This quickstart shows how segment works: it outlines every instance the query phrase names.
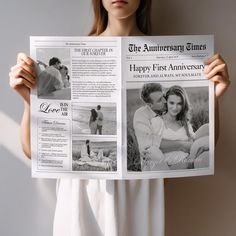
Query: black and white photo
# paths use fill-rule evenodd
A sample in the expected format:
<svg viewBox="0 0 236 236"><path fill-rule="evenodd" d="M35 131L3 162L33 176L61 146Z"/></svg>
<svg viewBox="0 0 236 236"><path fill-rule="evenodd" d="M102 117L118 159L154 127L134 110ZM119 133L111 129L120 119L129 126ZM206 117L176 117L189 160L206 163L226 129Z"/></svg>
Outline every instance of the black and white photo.
<svg viewBox="0 0 236 236"><path fill-rule="evenodd" d="M37 49L37 75L38 73L37 80L38 85L37 88L37 92L38 98L45 99L71 100L71 86L69 69L70 67L70 50L63 48L58 48L54 49L50 48L43 48L45 49L39 48L41 49Z"/></svg>
<svg viewBox="0 0 236 236"><path fill-rule="evenodd" d="M72 142L72 170L75 171L100 171L113 172L117 170L117 143L114 141L105 140L97 139L76 139L74 138Z"/></svg>
<svg viewBox="0 0 236 236"><path fill-rule="evenodd" d="M73 103L72 106L72 114L73 130L73 134L76 135L116 135L117 133L117 119L116 104L114 103Z"/></svg>
<svg viewBox="0 0 236 236"><path fill-rule="evenodd" d="M178 170L200 168L205 168L209 167L209 110L208 104L209 98L208 87L198 87L194 86L184 87L171 82L151 83L140 83L140 88L130 89L127 90L127 158L128 165L127 167L129 171L147 171L170 170Z"/></svg>

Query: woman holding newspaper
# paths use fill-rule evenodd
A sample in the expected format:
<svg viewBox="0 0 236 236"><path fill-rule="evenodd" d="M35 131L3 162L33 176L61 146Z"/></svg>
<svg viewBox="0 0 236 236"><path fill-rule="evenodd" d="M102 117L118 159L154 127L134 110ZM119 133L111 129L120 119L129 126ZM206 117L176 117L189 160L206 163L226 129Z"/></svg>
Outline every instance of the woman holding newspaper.
<svg viewBox="0 0 236 236"><path fill-rule="evenodd" d="M147 235L164 236L164 188L163 179L141 180L129 180L125 181L117 180L91 180L69 179L59 179L57 195L57 203L54 222L54 236L101 235L109 236L118 235L141 236ZM142 36L149 33L150 25L150 14L151 0L94 0L93 2L95 15L94 22L90 35L97 36ZM10 86L21 95L24 101L25 107L22 120L21 129L21 137L22 147L27 157L31 158L30 139L30 90L36 86L35 62L29 57L23 53L19 53L17 59L17 64L11 68L10 77ZM206 61L206 78L215 82L216 87L215 94L217 101L220 96L224 94L229 85L229 80L227 71L227 67L221 56L217 54L213 56ZM216 102L216 110L218 110L218 102Z"/></svg>

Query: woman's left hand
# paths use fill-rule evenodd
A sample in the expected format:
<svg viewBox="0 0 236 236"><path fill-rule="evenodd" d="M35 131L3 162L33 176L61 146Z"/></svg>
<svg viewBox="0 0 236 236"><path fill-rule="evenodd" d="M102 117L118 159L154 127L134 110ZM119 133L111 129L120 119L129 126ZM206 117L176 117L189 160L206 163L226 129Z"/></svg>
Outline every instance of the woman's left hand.
<svg viewBox="0 0 236 236"><path fill-rule="evenodd" d="M215 54L215 55L205 61L205 68L204 72L207 79L212 81L215 82L215 92L216 98L218 98L223 95L225 91L226 91L230 84L227 65L225 61L223 59L220 54Z"/></svg>

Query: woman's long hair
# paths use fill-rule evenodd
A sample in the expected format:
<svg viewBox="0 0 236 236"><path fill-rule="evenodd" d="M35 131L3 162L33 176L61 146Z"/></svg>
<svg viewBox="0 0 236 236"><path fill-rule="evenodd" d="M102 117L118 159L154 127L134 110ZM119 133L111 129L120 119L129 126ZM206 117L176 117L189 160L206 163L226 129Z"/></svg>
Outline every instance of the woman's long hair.
<svg viewBox="0 0 236 236"><path fill-rule="evenodd" d="M91 115L92 121L96 121L98 115L95 109L91 109Z"/></svg>
<svg viewBox="0 0 236 236"><path fill-rule="evenodd" d="M181 122L181 125L184 126L185 129L188 137L191 138L189 127L190 111L190 105L188 96L184 88L180 86L176 85L174 85L168 89L165 95L165 98L168 103L168 97L171 95L175 95L181 98L182 105L182 109L178 115L176 116L176 120ZM166 108L168 109L168 107ZM166 111L168 112L168 110Z"/></svg>
<svg viewBox="0 0 236 236"><path fill-rule="evenodd" d="M93 0L92 3L93 3L94 15L94 20L93 24L92 29L89 34L91 36L97 36L101 34L106 29L108 22L108 14L105 8L103 7L102 0ZM136 19L137 25L140 31L145 34L150 34L151 32L151 22L150 18L151 6L151 1L153 0L140 0L140 4L136 12Z"/></svg>

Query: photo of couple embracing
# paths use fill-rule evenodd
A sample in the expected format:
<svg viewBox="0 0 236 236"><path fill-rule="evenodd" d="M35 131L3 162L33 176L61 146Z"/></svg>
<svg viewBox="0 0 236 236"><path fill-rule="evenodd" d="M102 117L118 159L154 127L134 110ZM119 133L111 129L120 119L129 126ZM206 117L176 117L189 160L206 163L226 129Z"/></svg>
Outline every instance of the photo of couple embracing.
<svg viewBox="0 0 236 236"><path fill-rule="evenodd" d="M199 87L201 88L191 87L185 88L178 85L172 85L165 88L161 83L144 83L141 89L127 89L127 119L128 123L127 138L127 147L128 171L143 171L174 170L204 168L209 166L209 105L208 107L209 96L207 87Z"/></svg>

